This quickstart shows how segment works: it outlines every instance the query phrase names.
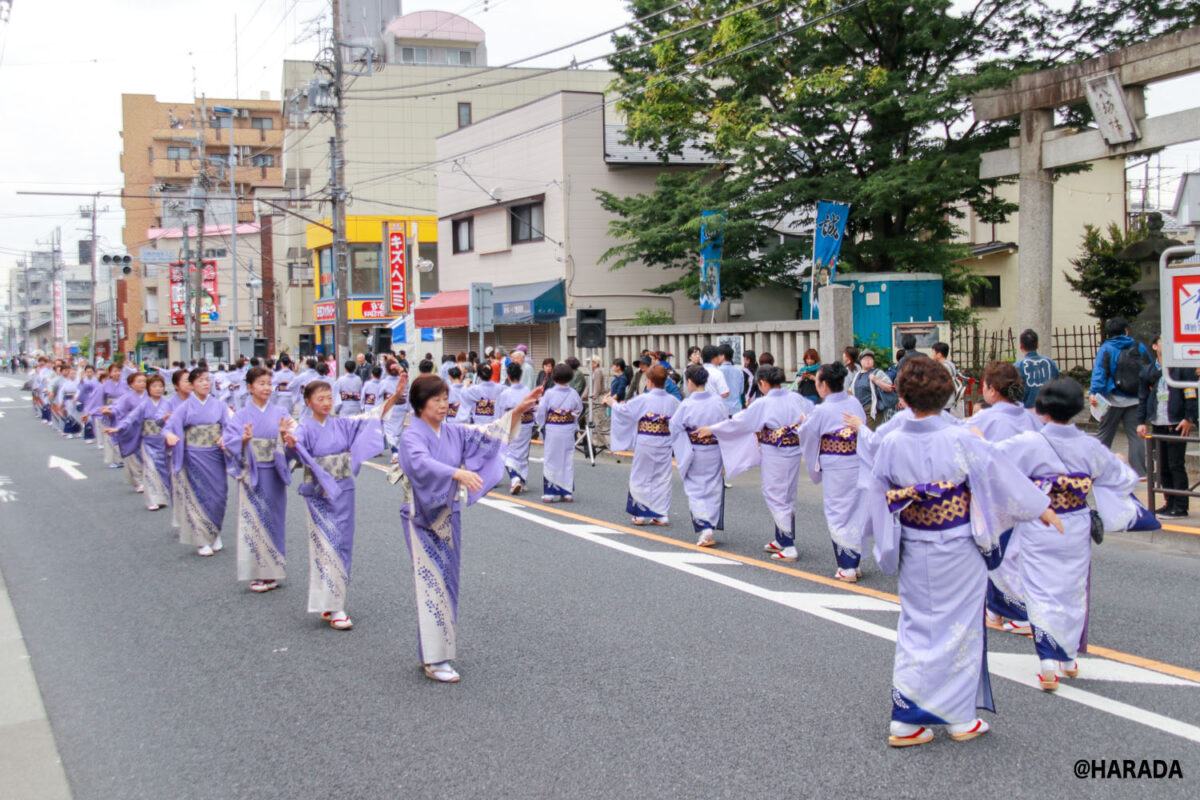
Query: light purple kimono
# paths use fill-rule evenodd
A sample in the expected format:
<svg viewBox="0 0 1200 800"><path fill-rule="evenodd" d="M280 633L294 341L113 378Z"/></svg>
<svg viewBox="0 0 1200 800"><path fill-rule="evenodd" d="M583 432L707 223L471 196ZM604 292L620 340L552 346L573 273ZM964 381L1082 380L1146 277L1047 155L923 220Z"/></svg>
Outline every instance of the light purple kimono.
<svg viewBox="0 0 1200 800"><path fill-rule="evenodd" d="M728 420L728 410L722 398L706 391L698 391L688 395L671 417L670 426L673 454L688 500L694 531L700 533L706 530L723 530L724 492L723 465L720 448L715 437L701 438L695 432L700 429Z"/></svg>
<svg viewBox="0 0 1200 800"><path fill-rule="evenodd" d="M986 633L983 616L987 569L1002 555L999 535L1021 520L1035 519L1050 505L1046 495L1015 469L1010 461L964 427L951 424L940 416L917 419L908 415L878 443L865 499L874 522L875 556L884 574L899 572L898 591L901 601L892 684L892 720L917 725L970 723L978 707L994 710L986 661Z"/></svg>
<svg viewBox="0 0 1200 800"><path fill-rule="evenodd" d="M282 408L269 403L261 409L252 400L225 421L223 431L223 442L230 457L227 463L229 474L238 482L238 526L237 579L241 581L258 580L277 580L285 577L287 487L292 480L279 435L281 419L291 419ZM244 428L251 424L251 441L243 442Z"/></svg>
<svg viewBox="0 0 1200 800"><path fill-rule="evenodd" d="M626 511L636 518L647 519L666 519L669 515L672 489L671 470L673 460L670 420L681 402L662 389L653 387L649 392L639 395L624 403L618 403L612 407L611 429L612 449L617 452L633 450L634 455L630 472Z"/></svg>
<svg viewBox="0 0 1200 800"><path fill-rule="evenodd" d="M362 400L363 383L356 373L345 373L333 384L334 408L335 413L340 416L355 416L363 411Z"/></svg>
<svg viewBox="0 0 1200 800"><path fill-rule="evenodd" d="M798 433L802 418L812 412L813 404L797 393L781 388L775 388L726 421L709 427L719 441L727 478L731 478L761 463L761 491L774 523L776 544L784 548L795 546L795 498L798 478L803 456Z"/></svg>
<svg viewBox="0 0 1200 800"><path fill-rule="evenodd" d="M989 572L986 603L989 610L1003 618L1024 622L1028 620L1023 583L1020 576L1021 542L1014 530L1001 535L1004 554L1003 560L996 568ZM964 422L966 426L978 429L989 442L998 443L1025 432L1036 431L1042 427L1042 422L1023 406L1008 402L1001 402L993 406L983 409Z"/></svg>
<svg viewBox="0 0 1200 800"><path fill-rule="evenodd" d="M227 406L211 394L202 402L194 393L173 409L164 429L181 440L171 449L172 468L178 501L182 506L180 514L180 543L196 547L209 546L220 535L225 514L228 490L225 454L220 446L224 422L231 414Z"/></svg>
<svg viewBox="0 0 1200 800"><path fill-rule="evenodd" d="M133 424L121 425L148 397L144 390L141 394L131 390L122 395L111 407L112 416L117 433L113 434L113 438L126 467L124 478L129 485L136 487L143 486L144 462L141 453L141 430L140 417Z"/></svg>
<svg viewBox="0 0 1200 800"><path fill-rule="evenodd" d="M412 561L418 615L419 655L422 663L429 664L452 660L456 657L456 629L461 553L461 511L493 488L503 475L503 447L507 440L512 419L510 412L488 425L442 424L436 433L423 419L414 418L403 434L399 451L400 465L405 477L405 498L401 510L401 518ZM459 467L479 474L483 485L481 491L468 493L452 478Z"/></svg>
<svg viewBox="0 0 1200 800"><path fill-rule="evenodd" d="M462 395L464 391L464 387L460 384L452 383L447 379L445 380L449 391L448 398L448 409L445 421L456 424L468 422L469 414L462 408Z"/></svg>
<svg viewBox="0 0 1200 800"><path fill-rule="evenodd" d="M568 385L556 385L544 392L535 414L535 423L544 429L543 466L543 496L572 498L574 491L574 461L575 437L578 430L578 420L584 409L579 394Z"/></svg>
<svg viewBox="0 0 1200 800"><path fill-rule="evenodd" d="M310 578L308 601L308 612L316 613L344 611L351 571L351 561L355 528L355 479L363 462L378 455L384 448L384 440L378 414L353 417L329 417L321 424L311 417L303 421L294 434L297 441L295 452L305 467L305 477L298 490L305 501L308 519Z"/></svg>
<svg viewBox="0 0 1200 800"><path fill-rule="evenodd" d="M115 427L115 421L112 414L101 414L100 410L105 406L112 407L121 397L124 393L120 383L109 380L99 381L98 389L92 394L89 408L85 410L94 424L99 442L105 453L104 458L105 462L111 464L121 462L121 458L119 448L115 440L104 432L106 428Z"/></svg>
<svg viewBox="0 0 1200 800"><path fill-rule="evenodd" d="M466 421L476 425L486 425L498 417L496 406L497 401L506 388L499 383L490 381L481 381L462 391L460 402L462 406L459 413L461 420L463 413L467 414Z"/></svg>
<svg viewBox="0 0 1200 800"><path fill-rule="evenodd" d="M1025 590L1026 606L1039 659L1069 662L1086 649L1090 585L1091 519L1086 497L1091 493L1106 530L1125 530L1138 514L1131 496L1139 481L1136 473L1096 439L1072 425L1050 424L1037 431L1012 437L997 446L1020 474L1030 477L1050 495L1050 503L1063 523L1064 533L1035 521L1017 523L1012 537L1021 541L1020 577Z"/></svg>
<svg viewBox="0 0 1200 800"><path fill-rule="evenodd" d="M139 479L144 488L147 505L167 505L169 500L170 464L162 434L163 427L159 420L165 411L167 398L160 398L156 403L147 392L133 409L124 415L117 427L118 431L114 436L125 450L125 441L132 440L138 452L136 460L126 455L127 468L136 462L139 466ZM121 400L137 396L131 392Z"/></svg>
<svg viewBox="0 0 1200 800"><path fill-rule="evenodd" d="M844 413L866 418L860 401L854 396L839 391L830 393L807 417L799 433L808 473L814 484L822 485L824 512L838 567L845 570L856 570L860 565L866 514L858 486L860 461L857 455L858 436L843 420Z"/></svg>
<svg viewBox="0 0 1200 800"><path fill-rule="evenodd" d="M528 482L530 444L535 427L536 406L523 414L517 435L509 442L504 452L504 464L510 480L517 480L524 487ZM529 393L529 389L519 383L504 390L496 402L496 413L498 418L502 417L520 404ZM446 421L452 421L448 412ZM451 398L454 393L451 386Z"/></svg>
<svg viewBox="0 0 1200 800"><path fill-rule="evenodd" d="M296 376L292 370L284 368L272 373L272 393L270 402L283 408L291 415L293 408L293 396L291 392L291 383L295 380Z"/></svg>

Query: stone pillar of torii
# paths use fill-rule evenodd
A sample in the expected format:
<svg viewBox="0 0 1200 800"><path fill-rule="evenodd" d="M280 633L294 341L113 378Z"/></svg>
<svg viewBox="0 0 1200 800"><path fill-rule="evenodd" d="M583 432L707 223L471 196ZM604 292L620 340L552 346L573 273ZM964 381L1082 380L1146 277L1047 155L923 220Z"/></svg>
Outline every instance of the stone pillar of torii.
<svg viewBox="0 0 1200 800"><path fill-rule="evenodd" d="M986 121L1020 117L1021 135L1010 142L1010 148L983 154L979 176L984 179L1017 176L1019 184L1018 257L1018 321L1021 329L1033 328L1050 349L1053 330L1051 295L1052 289L1053 169L1110 157L1122 157L1200 139L1200 107L1152 118L1145 117L1144 88L1149 84L1200 71L1200 27L1195 27L1070 65L1021 76L1005 88L983 92L971 98L976 120ZM1098 127L1084 131L1054 127L1054 110L1087 101L1092 110Z"/></svg>

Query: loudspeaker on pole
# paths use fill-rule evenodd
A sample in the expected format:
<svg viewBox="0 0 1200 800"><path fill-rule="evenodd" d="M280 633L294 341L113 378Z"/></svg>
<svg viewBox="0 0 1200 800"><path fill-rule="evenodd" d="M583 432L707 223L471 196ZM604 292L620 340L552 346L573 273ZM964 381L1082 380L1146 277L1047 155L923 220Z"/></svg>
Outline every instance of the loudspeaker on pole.
<svg viewBox="0 0 1200 800"><path fill-rule="evenodd" d="M576 318L576 348L605 348L607 339L606 324L606 308L578 308Z"/></svg>

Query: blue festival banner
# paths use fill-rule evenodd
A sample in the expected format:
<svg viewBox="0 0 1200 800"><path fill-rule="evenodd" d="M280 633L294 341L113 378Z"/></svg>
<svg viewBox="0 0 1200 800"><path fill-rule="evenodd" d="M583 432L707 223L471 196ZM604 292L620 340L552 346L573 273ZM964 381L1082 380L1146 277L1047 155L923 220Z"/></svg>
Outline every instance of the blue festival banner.
<svg viewBox="0 0 1200 800"><path fill-rule="evenodd" d="M701 224L701 263L699 304L702 310L716 310L721 303L720 270L723 241L721 232L725 218L721 212L704 210L701 219L717 218L711 220L711 224Z"/></svg>
<svg viewBox="0 0 1200 800"><path fill-rule="evenodd" d="M833 282L850 206L847 204L819 201L817 205L817 214L814 232L814 248L810 295L810 305L814 318L818 312L817 291L819 287Z"/></svg>

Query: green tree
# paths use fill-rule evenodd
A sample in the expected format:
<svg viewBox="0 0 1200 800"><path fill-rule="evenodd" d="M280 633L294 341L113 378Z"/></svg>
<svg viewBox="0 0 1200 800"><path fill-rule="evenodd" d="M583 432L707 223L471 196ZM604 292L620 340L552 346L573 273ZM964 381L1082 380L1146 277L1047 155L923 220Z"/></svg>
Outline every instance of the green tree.
<svg viewBox="0 0 1200 800"><path fill-rule="evenodd" d="M697 295L700 210L725 212L722 288L732 297L770 281L794 281L811 252L811 240L803 236L782 244L776 228L789 213L811 224L817 199L841 201L852 205L840 261L842 270L930 271L943 275L949 320L960 323L971 315L963 301L978 279L963 262L964 248L954 242L968 206L984 222L1003 221L1016 207L994 195L997 182L978 179L980 153L1006 147L1017 121L975 122L968 101L972 94L1009 83L1020 72L1069 61L1112 43L1127 43L1181 25L1200 5L1184 0L1082 0L1060 13L1042 3L982 0L965 7L950 0L874 0L851 7L853 0L700 0L675 9L673 0L630 0L630 9L637 18L661 11L613 39L620 51L610 59L630 142L653 147L665 162L689 144L701 146L716 164L706 168L664 170L654 192L624 198L600 192L601 205L618 216L609 230L620 242L605 255L613 269L635 263L681 271L656 289ZM1093 25L1087 10L1105 14L1107 27Z"/></svg>
<svg viewBox="0 0 1200 800"><path fill-rule="evenodd" d="M1141 266L1136 262L1116 258L1116 254L1146 235L1143 228L1131 230L1127 235L1117 223L1110 223L1106 233L1093 225L1086 225L1079 257L1070 260L1076 275L1064 271L1064 276L1074 291L1086 299L1093 315L1099 319L1102 327L1110 318L1121 317L1132 320L1147 306L1143 295L1131 288L1141 279Z"/></svg>
<svg viewBox="0 0 1200 800"><path fill-rule="evenodd" d="M655 309L648 307L643 307L635 311L633 318L629 321L629 325L640 326L673 325L675 322L674 318L669 311Z"/></svg>

